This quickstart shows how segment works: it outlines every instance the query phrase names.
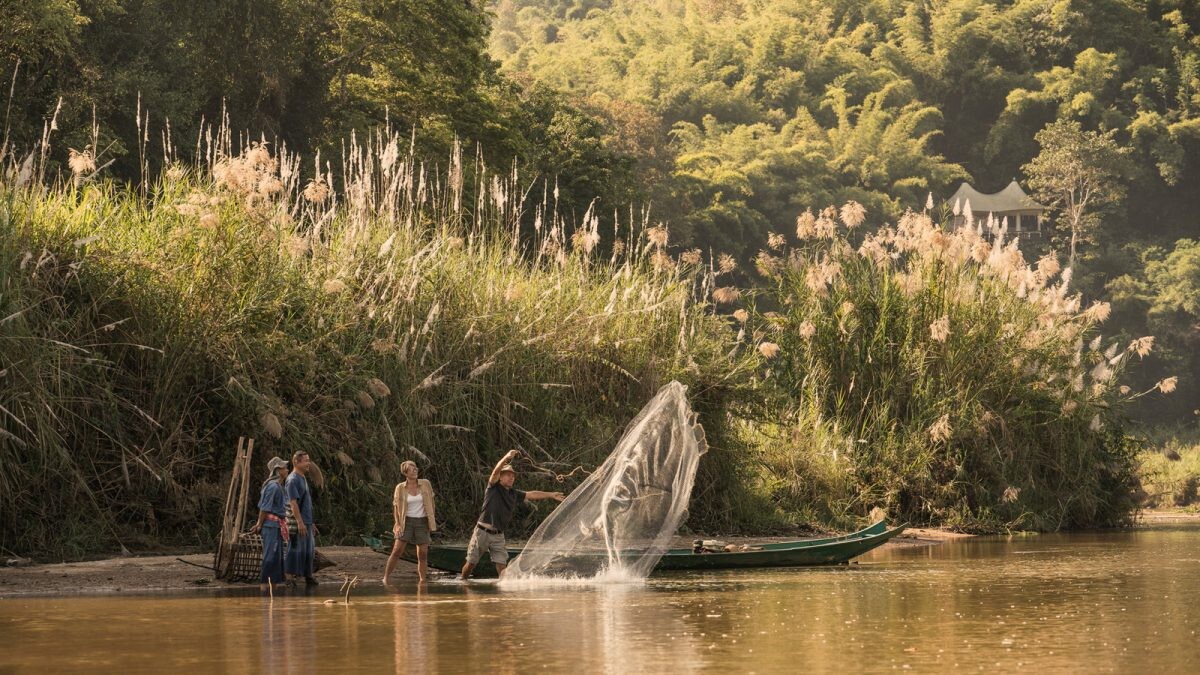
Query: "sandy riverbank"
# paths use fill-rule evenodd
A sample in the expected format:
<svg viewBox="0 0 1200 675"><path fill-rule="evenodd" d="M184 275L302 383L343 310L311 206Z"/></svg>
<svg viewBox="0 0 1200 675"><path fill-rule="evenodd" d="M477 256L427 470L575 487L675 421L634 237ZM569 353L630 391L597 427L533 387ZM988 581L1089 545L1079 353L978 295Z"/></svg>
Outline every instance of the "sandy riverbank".
<svg viewBox="0 0 1200 675"><path fill-rule="evenodd" d="M0 567L0 598L39 595L134 593L204 589L247 589L254 585L217 581L206 567L212 564L211 553L201 554L117 557L98 560L55 564L41 564ZM346 575L360 577L360 585L378 585L386 557L365 547L345 546L330 546L319 549L338 565L317 573L318 581L331 586L339 586ZM972 536L967 534L932 528L908 528L903 535L885 544L884 549L935 545ZM1142 511L1138 521L1148 525L1200 521L1200 512L1172 510ZM393 577L394 582L405 584L416 580L416 565L401 560ZM761 538L723 538L728 543L747 543L784 540L779 537ZM691 542L682 537L677 545L686 546Z"/></svg>
<svg viewBox="0 0 1200 675"><path fill-rule="evenodd" d="M217 581L206 567L212 564L211 553L185 555L141 556L120 557L78 562L0 567L0 598L39 595L135 593L205 589L246 589L253 585ZM317 573L317 579L323 584L339 586L346 575L359 576L361 585L379 585L386 557L365 547L331 546L320 548L321 552L338 564ZM933 529L911 528L903 536L886 543L885 548L937 545L943 541L971 536ZM416 565L401 560L393 576L393 581L403 584L416 581ZM771 541L783 538L724 538L731 543ZM685 547L691 541L679 543Z"/></svg>

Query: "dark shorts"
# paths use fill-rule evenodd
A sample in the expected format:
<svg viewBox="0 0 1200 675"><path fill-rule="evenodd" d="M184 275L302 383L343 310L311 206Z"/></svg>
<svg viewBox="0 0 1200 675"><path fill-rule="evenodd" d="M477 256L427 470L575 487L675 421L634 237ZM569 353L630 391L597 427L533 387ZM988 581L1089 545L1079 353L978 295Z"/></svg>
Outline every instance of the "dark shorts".
<svg viewBox="0 0 1200 675"><path fill-rule="evenodd" d="M401 540L410 543L420 545L430 545L431 539L428 522L428 518L422 517L418 518L406 517L405 522L404 529L400 537Z"/></svg>

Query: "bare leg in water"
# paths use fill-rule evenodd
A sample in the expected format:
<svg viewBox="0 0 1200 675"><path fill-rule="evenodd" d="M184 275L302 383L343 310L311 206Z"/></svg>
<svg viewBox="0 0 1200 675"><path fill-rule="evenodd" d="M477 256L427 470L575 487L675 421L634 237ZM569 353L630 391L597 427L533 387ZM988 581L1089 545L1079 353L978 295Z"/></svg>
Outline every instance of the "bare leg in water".
<svg viewBox="0 0 1200 675"><path fill-rule="evenodd" d="M465 563L462 569L460 577L463 580L467 580L477 565L470 563ZM499 578L502 577L507 564L495 563Z"/></svg>
<svg viewBox="0 0 1200 675"><path fill-rule="evenodd" d="M388 580L396 565L400 557L406 549L407 543L401 539L397 538L394 543L393 549L386 563L382 581L384 585L388 585ZM421 566L419 570L422 580L424 579L424 564L422 553L422 548L427 552L428 546L418 546L418 555L421 562Z"/></svg>
<svg viewBox="0 0 1200 675"><path fill-rule="evenodd" d="M428 577L428 568L427 561L429 546L428 544L418 544L417 547L418 571L419 582L425 582Z"/></svg>

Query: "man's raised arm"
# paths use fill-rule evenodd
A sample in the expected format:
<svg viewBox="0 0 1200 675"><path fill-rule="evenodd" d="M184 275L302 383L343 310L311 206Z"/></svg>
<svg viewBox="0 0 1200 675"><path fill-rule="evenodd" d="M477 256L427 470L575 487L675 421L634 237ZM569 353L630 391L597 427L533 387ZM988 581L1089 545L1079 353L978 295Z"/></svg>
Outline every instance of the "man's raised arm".
<svg viewBox="0 0 1200 675"><path fill-rule="evenodd" d="M519 450L513 449L504 455L497 463L494 467L490 475L488 482L489 486L495 484L499 481L499 475L502 468L512 460L519 456Z"/></svg>

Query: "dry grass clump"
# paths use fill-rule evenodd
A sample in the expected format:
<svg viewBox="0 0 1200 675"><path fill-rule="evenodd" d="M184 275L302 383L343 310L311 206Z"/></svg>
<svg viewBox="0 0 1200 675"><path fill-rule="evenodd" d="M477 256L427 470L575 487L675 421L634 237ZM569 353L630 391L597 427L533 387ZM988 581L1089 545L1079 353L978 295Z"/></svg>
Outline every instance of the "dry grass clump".
<svg viewBox="0 0 1200 675"><path fill-rule="evenodd" d="M1144 356L1153 346L1152 336L1124 345L1103 337L1100 327L1110 312L1106 302L1084 308L1070 286L1071 269L1062 270L1053 254L1029 265L1015 242L1005 242L1002 226L989 238L975 222L954 231L939 226L926 214L907 213L898 223L865 235L855 248L834 220L851 229L866 217L856 205L804 212L796 224L802 246L783 253L785 262L772 274L769 301L783 308L783 328L771 338L780 346L764 382L775 384L781 404L798 423L821 425L829 447L797 446L796 453L826 452L839 459L828 466L855 477L842 499L867 509L878 504L898 518L988 530L1011 528L1050 529L1121 522L1131 513L1134 479L1132 443L1122 431L1120 404L1136 396L1118 382L1132 355ZM745 330L780 325L780 319L752 315ZM1174 382L1164 380L1155 388L1169 392Z"/></svg>

